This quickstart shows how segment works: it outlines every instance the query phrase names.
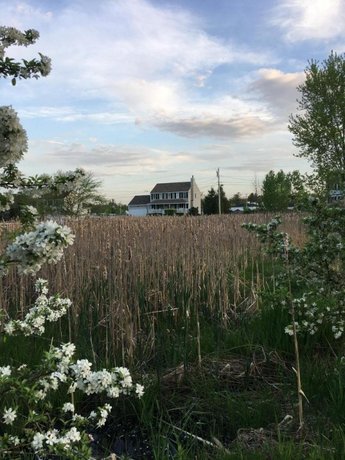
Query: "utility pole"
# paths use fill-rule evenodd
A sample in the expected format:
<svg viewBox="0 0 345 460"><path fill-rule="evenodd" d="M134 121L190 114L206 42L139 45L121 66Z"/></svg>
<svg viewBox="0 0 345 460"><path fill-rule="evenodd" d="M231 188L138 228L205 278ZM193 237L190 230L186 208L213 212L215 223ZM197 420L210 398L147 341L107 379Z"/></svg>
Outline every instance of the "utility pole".
<svg viewBox="0 0 345 460"><path fill-rule="evenodd" d="M221 196L220 191L221 193L220 180L220 176L219 167L216 172L218 180L218 213L220 216L221 212Z"/></svg>
<svg viewBox="0 0 345 460"><path fill-rule="evenodd" d="M257 179L257 175L255 172L254 181L254 191L256 199L257 202L258 200L258 196L259 190L258 192L259 187L258 178Z"/></svg>

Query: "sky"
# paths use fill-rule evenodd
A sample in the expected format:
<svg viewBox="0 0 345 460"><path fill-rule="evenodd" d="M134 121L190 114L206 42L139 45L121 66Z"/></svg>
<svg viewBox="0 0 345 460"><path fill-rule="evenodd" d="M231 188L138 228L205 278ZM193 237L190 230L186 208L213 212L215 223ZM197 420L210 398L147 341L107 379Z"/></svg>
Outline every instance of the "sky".
<svg viewBox="0 0 345 460"><path fill-rule="evenodd" d="M134 195L148 194L156 183L187 181L194 175L197 184L204 195L217 184L216 169L220 170L220 180L228 197L238 192L245 195L255 191L269 170L308 171L309 166L306 160L295 156L297 152L287 127L290 114L296 113L298 94L296 87L304 81L304 70L311 59L324 61L332 50L342 54L345 50L345 0L98 0L38 0L16 1L0 0L1 25L27 30L32 27L40 32L40 38L34 46L7 48L7 57L33 59L39 52L52 58L52 73L46 78L19 81L15 87L6 79L0 80L0 105L11 105L17 111L29 138L29 150L18 166L27 175L72 170L81 166L102 181L101 191L110 199L127 204Z"/></svg>

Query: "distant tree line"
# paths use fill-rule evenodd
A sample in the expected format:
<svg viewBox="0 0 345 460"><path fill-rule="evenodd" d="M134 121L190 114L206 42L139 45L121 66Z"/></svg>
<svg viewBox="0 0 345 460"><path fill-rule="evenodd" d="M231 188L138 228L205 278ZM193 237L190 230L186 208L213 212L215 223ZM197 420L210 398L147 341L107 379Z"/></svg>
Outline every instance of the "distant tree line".
<svg viewBox="0 0 345 460"><path fill-rule="evenodd" d="M24 206L33 206L37 209L39 216L74 216L76 217L88 214L105 215L126 214L127 206L105 198L99 191L101 183L91 172L87 172L81 169L78 169L67 173L59 172L52 176L44 175L35 177L42 185L39 194L34 190L21 189L20 184L15 194L13 204L9 210L0 213L0 219L8 220L17 218ZM65 183L62 182L62 178L71 178ZM49 187L45 185L49 183Z"/></svg>
<svg viewBox="0 0 345 460"><path fill-rule="evenodd" d="M277 172L271 170L266 175L263 181L260 193L253 192L248 195L242 195L238 192L229 198L226 195L222 184L220 188L221 204L221 213L225 214L230 212L231 207L242 207L244 211L250 212L254 206L257 210L266 211L285 211L290 208L299 209L305 209L308 199L308 194L304 184L304 177L297 171L286 173L281 170ZM219 207L218 192L212 187L203 199L202 204L203 213L207 215L219 213Z"/></svg>

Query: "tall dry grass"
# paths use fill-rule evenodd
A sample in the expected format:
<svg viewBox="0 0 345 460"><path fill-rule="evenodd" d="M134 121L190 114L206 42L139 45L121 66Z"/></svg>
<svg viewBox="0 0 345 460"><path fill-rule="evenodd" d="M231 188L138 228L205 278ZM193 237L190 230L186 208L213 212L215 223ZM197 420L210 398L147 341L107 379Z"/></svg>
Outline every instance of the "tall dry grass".
<svg viewBox="0 0 345 460"><path fill-rule="evenodd" d="M238 311L256 309L256 291L264 281L258 274L257 265L261 263L256 238L240 227L244 221L268 222L270 215L226 215L221 216L181 217L158 217L136 218L131 217L101 218L90 218L68 222L76 234L76 243L67 250L63 261L56 266L44 268L39 276L50 279L51 292L58 292L72 299L74 306L68 322L69 337L72 341L82 334L84 339L90 342L95 356L101 351L106 362L111 361L113 356L120 353L124 362L133 357L137 347L141 347L141 356L148 360L153 356L156 346L157 328L162 326L161 319L165 318L165 329L184 328L190 332L201 316L205 321L214 322L229 328ZM22 315L33 297L32 278L18 276L14 271L1 281L0 290L1 303L5 310L13 309ZM289 214L284 217L284 228L297 242L303 240L303 230L299 215ZM195 333L200 337L200 324Z"/></svg>

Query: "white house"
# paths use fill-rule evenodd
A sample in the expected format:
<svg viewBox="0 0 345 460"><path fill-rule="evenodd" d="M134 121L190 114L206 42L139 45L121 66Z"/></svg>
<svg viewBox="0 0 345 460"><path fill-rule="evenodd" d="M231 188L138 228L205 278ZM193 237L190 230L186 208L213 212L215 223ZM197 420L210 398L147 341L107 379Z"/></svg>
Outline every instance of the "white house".
<svg viewBox="0 0 345 460"><path fill-rule="evenodd" d="M128 205L128 214L134 216L145 216L149 214L150 195L135 195Z"/></svg>
<svg viewBox="0 0 345 460"><path fill-rule="evenodd" d="M200 214L201 208L201 193L194 180L194 176L192 176L191 180L187 182L159 183L151 190L150 195L138 195L134 197L128 205L128 214L134 216L157 215L163 215L167 209L171 210L172 209L178 214L187 214L190 208L197 208Z"/></svg>

